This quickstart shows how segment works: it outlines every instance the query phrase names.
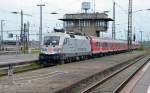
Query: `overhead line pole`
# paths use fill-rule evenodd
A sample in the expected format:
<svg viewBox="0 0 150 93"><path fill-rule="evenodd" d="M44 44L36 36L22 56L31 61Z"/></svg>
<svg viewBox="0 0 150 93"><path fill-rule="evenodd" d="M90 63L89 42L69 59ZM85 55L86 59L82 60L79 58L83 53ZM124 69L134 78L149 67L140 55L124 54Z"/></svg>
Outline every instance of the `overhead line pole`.
<svg viewBox="0 0 150 93"><path fill-rule="evenodd" d="M116 3L114 1L113 6L113 17L112 30L112 39L115 40L116 38L115 28L116 16L115 18L116 14L115 12L116 8L115 10Z"/></svg>
<svg viewBox="0 0 150 93"><path fill-rule="evenodd" d="M132 0L129 0L129 4L128 13L128 50L131 51L132 47Z"/></svg>
<svg viewBox="0 0 150 93"><path fill-rule="evenodd" d="M40 5L36 5L40 7L40 21L39 34L39 50L41 48L42 38L42 7L46 5L44 4L38 4Z"/></svg>
<svg viewBox="0 0 150 93"><path fill-rule="evenodd" d="M22 9L20 13L21 15L21 30L20 35L21 45L23 42L24 38L23 29L24 31L23 22L23 13Z"/></svg>

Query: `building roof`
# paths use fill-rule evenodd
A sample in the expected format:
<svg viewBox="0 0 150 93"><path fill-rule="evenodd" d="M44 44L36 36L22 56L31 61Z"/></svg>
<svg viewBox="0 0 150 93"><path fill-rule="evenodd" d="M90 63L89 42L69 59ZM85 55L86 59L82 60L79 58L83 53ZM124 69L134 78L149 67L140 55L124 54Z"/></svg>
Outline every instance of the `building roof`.
<svg viewBox="0 0 150 93"><path fill-rule="evenodd" d="M60 19L58 20L67 21L71 21L84 20L100 20L109 21L113 21L113 19L109 18L74 18L76 19L72 18L63 18L65 19Z"/></svg>
<svg viewBox="0 0 150 93"><path fill-rule="evenodd" d="M65 14L63 18L58 20L67 21L71 21L84 20L100 20L109 21L113 21L113 19L107 17L109 16L105 13L77 13L75 14Z"/></svg>

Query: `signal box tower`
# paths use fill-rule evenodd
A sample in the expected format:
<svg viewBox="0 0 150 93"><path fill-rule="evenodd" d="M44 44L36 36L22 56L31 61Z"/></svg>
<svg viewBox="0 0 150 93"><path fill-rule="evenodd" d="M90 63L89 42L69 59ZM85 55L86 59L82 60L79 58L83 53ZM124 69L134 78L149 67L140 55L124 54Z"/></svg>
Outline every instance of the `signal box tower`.
<svg viewBox="0 0 150 93"><path fill-rule="evenodd" d="M82 33L82 34L94 36L100 37L100 32L106 32L108 28L108 22L110 21L114 21L110 18L107 17L109 16L105 13L103 13L95 12L95 9L94 12L91 12L90 13L91 6L91 2L82 2L82 6L81 11L82 11L81 13L69 14L65 14L63 18L58 20L62 20L64 23L63 25L65 30L68 32ZM94 5L95 7L95 4Z"/></svg>

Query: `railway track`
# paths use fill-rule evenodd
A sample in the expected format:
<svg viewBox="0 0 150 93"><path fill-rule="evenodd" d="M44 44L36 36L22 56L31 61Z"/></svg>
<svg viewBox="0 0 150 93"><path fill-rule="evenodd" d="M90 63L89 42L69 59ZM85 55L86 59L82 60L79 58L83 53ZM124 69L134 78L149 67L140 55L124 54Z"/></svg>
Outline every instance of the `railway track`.
<svg viewBox="0 0 150 93"><path fill-rule="evenodd" d="M119 70L113 71L112 70L111 74L109 74L99 81L96 82L90 85L87 85L87 87L79 91L78 93L119 93L119 92L127 83L136 73L137 72L148 62L150 61L150 55L146 56L143 56L134 61L130 62L129 64L125 65L121 68L117 69Z"/></svg>

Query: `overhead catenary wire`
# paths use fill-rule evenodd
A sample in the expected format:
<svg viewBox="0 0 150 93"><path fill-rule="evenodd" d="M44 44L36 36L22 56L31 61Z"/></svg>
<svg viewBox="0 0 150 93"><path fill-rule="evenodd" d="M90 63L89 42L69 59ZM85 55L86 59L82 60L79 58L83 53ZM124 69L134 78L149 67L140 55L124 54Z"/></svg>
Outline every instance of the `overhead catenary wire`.
<svg viewBox="0 0 150 93"><path fill-rule="evenodd" d="M116 3L116 7L117 5L124 13L125 14L127 15L128 13L126 9L125 9L118 3L114 0L111 0ZM138 26L140 26L137 21L136 18L135 20L133 16L133 20L134 20L137 25L138 23ZM139 14L135 16L141 16ZM138 17L141 19L143 17ZM144 10L146 9L142 9L140 10ZM134 15L134 10L133 13Z"/></svg>
<svg viewBox="0 0 150 93"><path fill-rule="evenodd" d="M121 8L121 10L126 16L128 13L128 11L121 6L116 0L111 0L116 3L116 5L120 10ZM134 19L132 19L135 27L136 25L141 28L144 28L145 25L143 24L139 24L142 22L139 22L137 18L135 20L135 17L132 18ZM139 14L135 16L140 16L139 17L143 22L143 17L141 17L141 14ZM145 9L140 9L143 10L147 10ZM133 13L134 14L134 10ZM134 16L136 15L132 15ZM144 14L143 16L145 16ZM147 23L146 21L145 23ZM127 22L126 21L126 23L127 23Z"/></svg>
<svg viewBox="0 0 150 93"><path fill-rule="evenodd" d="M114 0L111 1L114 2L115 2L116 6L118 6L126 15L128 12L128 11L122 7L119 3Z"/></svg>

